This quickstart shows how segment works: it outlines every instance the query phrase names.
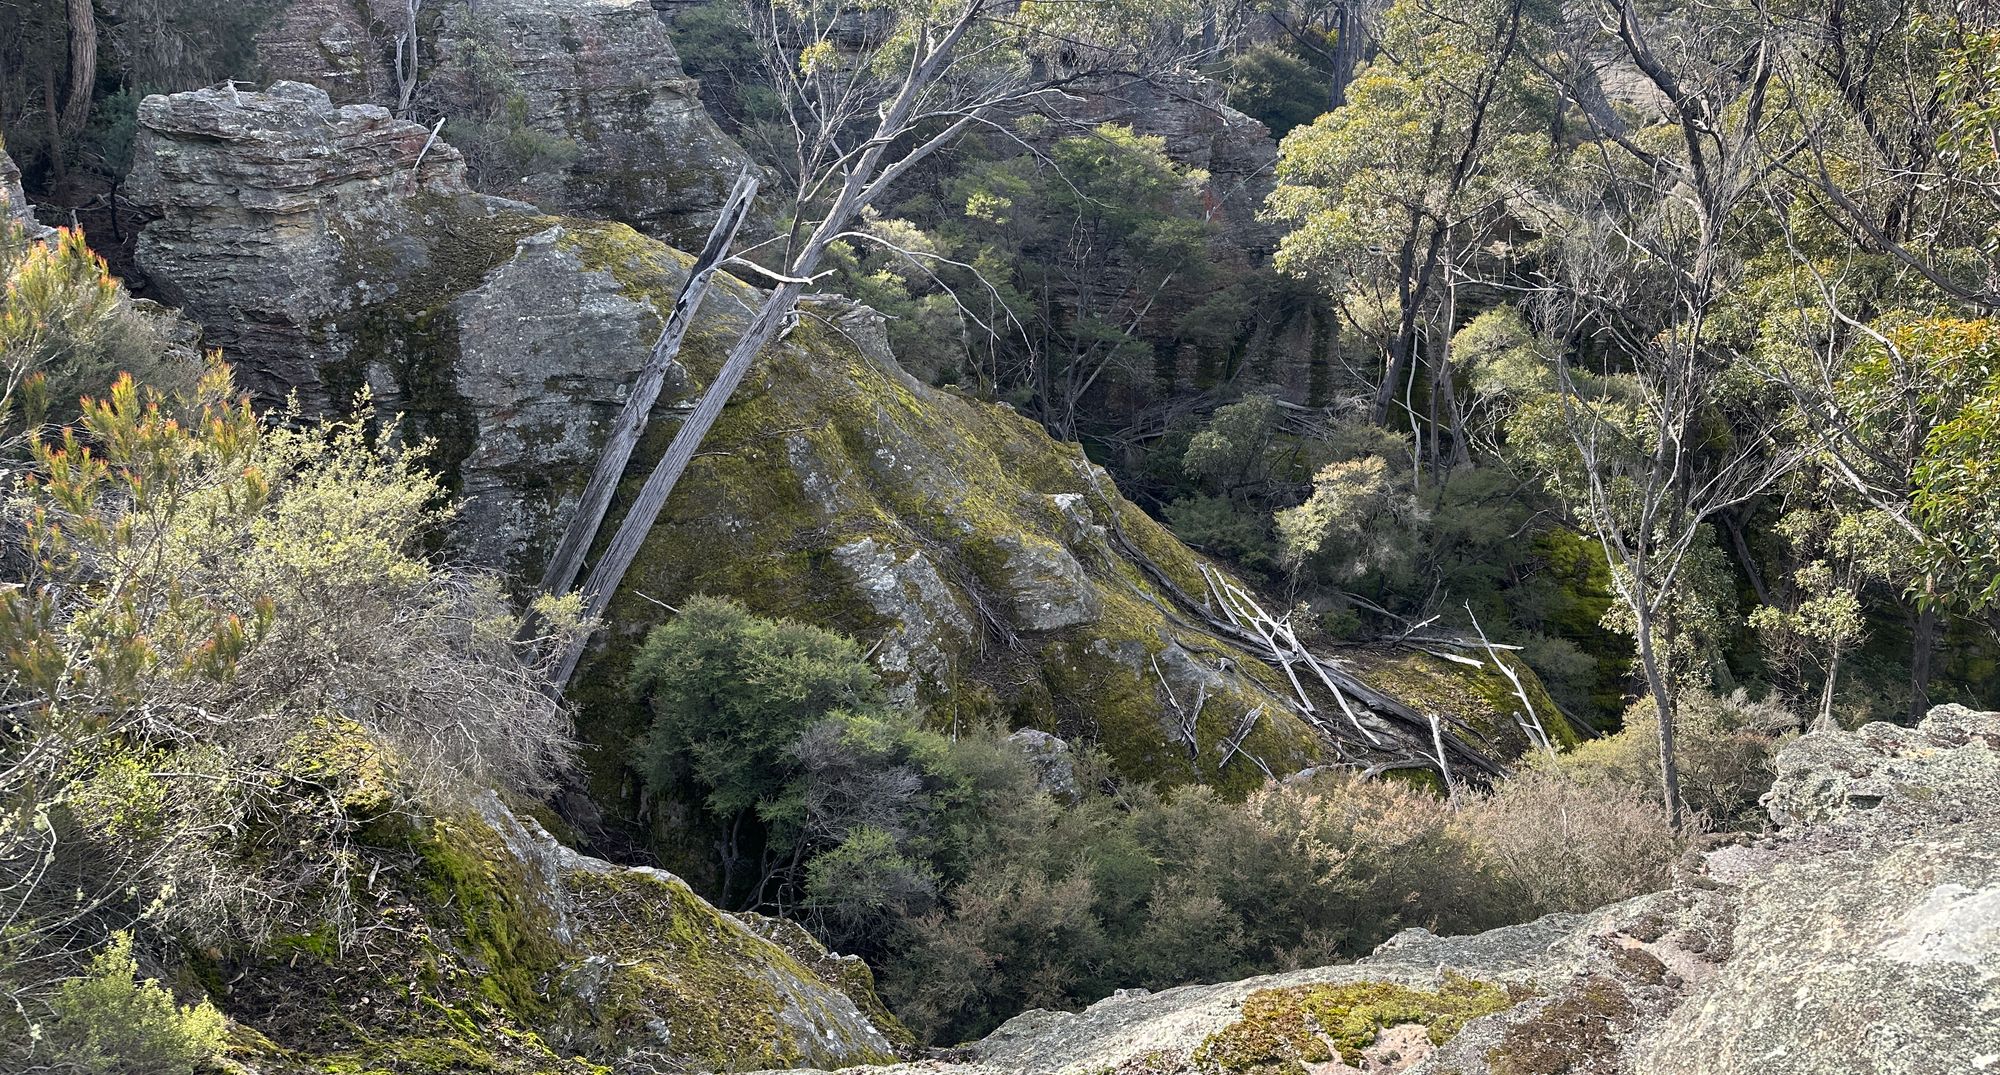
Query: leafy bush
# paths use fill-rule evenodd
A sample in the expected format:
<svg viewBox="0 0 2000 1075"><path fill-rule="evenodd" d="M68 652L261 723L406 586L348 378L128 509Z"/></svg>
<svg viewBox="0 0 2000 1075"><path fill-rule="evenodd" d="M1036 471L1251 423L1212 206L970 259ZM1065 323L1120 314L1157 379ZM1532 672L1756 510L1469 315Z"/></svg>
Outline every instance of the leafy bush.
<svg viewBox="0 0 2000 1075"><path fill-rule="evenodd" d="M338 944L351 939L360 885L352 842L361 826L390 812L417 813L452 804L476 786L537 790L569 764L568 714L544 692L545 676L512 640L518 622L492 579L437 563L420 543L445 517L437 482L403 458L370 448L359 421L315 430L272 429L234 394L227 371L217 367L184 399L148 400L128 377L57 438L29 436L34 468L24 475L9 513L12 586L0 592L0 664L11 725L0 745L0 798L20 806L0 821L0 905L18 928L0 982L18 1010L108 928L137 922L189 944L238 951L260 947L282 932L325 932Z"/></svg>
<svg viewBox="0 0 2000 1075"><path fill-rule="evenodd" d="M1676 756L1681 776L1681 792L1688 810L1716 829L1756 829L1765 821L1758 801L1773 780L1775 753L1802 725L1795 715L1774 701L1752 701L1742 689L1725 696L1698 690L1684 691L1677 707ZM1641 701L1628 709L1623 729L1617 734L1588 742L1558 759L1558 768L1587 783L1606 781L1625 785L1657 800L1660 794L1656 714L1650 701Z"/></svg>
<svg viewBox="0 0 2000 1075"><path fill-rule="evenodd" d="M0 216L0 448L15 449L30 431L47 420L66 421L75 417L78 396L105 392L121 371L131 373L166 393L191 386L199 364L178 361L168 350L151 320L136 310L122 288L108 275L105 263L88 248L80 231L64 229L50 242L28 242L19 224Z"/></svg>
<svg viewBox="0 0 2000 1075"><path fill-rule="evenodd" d="M195 1005L177 1005L172 994L153 979L138 980L130 934L120 933L92 961L86 974L64 982L51 1003L52 1019L47 1030L47 1043L64 1069L95 1075L184 1075L220 1055L224 1042L224 1018L205 998Z"/></svg>
<svg viewBox="0 0 2000 1075"><path fill-rule="evenodd" d="M886 704L876 675L852 640L820 628L755 616L733 601L696 597L673 620L650 633L635 660L630 689L652 712L652 724L635 758L652 795L693 787L720 832L721 901L780 908L800 904L822 936L837 944L872 949L880 925L891 916L919 912L931 906L945 849L947 814L964 796L947 744Z"/></svg>

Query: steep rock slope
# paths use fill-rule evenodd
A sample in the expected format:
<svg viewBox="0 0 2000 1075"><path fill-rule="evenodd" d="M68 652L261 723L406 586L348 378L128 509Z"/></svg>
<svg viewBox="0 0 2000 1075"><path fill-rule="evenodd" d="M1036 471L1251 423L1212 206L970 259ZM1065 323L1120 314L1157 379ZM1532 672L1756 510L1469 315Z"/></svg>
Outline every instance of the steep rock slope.
<svg viewBox="0 0 2000 1075"><path fill-rule="evenodd" d="M497 112L495 121L544 140L544 150L520 162L498 161L482 175L482 187L554 211L621 220L653 235L697 244L748 156L704 111L695 82L685 75L660 19L644 0L432 0L419 16L416 105L421 114L487 107ZM289 0L260 33L256 52L263 77L318 84L338 102L398 106L403 88L394 69L397 38L409 31L403 0ZM448 117L442 136L450 139L457 129Z"/></svg>
<svg viewBox="0 0 2000 1075"><path fill-rule="evenodd" d="M874 312L825 295L804 304L796 324L739 391L661 519L611 611L610 647L581 679L587 733L616 757L636 726L618 687L630 642L668 614L663 606L704 591L846 631L870 643L890 684L945 723L995 717L1102 744L1132 777L1244 788L1335 756L1322 721L1343 719L1330 699L1303 713L1285 677L1209 626L1186 599L1206 588L1201 561L1120 495L1102 471L1013 411L917 384L894 363ZM459 542L478 559L532 580L574 502L602 437L684 274L685 256L619 225L540 215L525 205L466 192L453 150L373 106L336 107L316 88L281 82L262 95L215 89L146 100L132 196L157 214L138 246L140 266L204 326L270 402L294 391L309 414L338 408L365 386L406 437L423 437L464 498ZM1525 747L1505 677L1402 651L1388 656L1467 724L1445 735L1482 736L1502 757ZM730 280L710 296L640 451L641 463L654 458L762 293ZM1429 740L1362 711L1387 751L1427 752ZM600 800L617 797L618 765L603 764Z"/></svg>
<svg viewBox="0 0 2000 1075"><path fill-rule="evenodd" d="M961 1051L958 1060L873 1070L964 1075L1075 1073L1399 1072L1405 1075L1935 1075L1993 1070L2000 1060L2000 810L2000 716L1946 705L1913 729L1876 723L1853 732L1816 731L1785 747L1767 803L1777 834L1689 856L1673 888L1582 915L1559 915L1470 937L1442 938L1410 929L1357 963L1217 985L1120 994L1077 1014L1029 1012Z"/></svg>
<svg viewBox="0 0 2000 1075"><path fill-rule="evenodd" d="M575 853L488 792L460 815L413 828L386 818L369 826L356 849L372 902L345 951L330 934L280 939L280 956L238 968L218 966L219 1002L238 1024L231 1057L258 1075L391 1071L476 1071L597 1075L608 1071L661 1072L827 1063L874 1063L890 1058L909 1037L876 1000L868 971L859 961L830 955L797 930L777 932L767 920L724 915L663 870L619 867Z"/></svg>

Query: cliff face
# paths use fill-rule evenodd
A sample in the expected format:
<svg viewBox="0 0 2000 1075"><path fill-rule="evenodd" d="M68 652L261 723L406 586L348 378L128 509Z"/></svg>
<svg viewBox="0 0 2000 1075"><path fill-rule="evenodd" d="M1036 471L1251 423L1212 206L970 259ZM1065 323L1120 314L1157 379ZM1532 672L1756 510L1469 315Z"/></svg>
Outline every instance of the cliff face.
<svg viewBox="0 0 2000 1075"><path fill-rule="evenodd" d="M470 136L469 114L483 114L494 160L480 170L480 188L556 211L619 220L671 241L698 243L748 156L709 118L656 13L642 0L447 0L424 5L417 21L415 114L446 114L445 139ZM258 36L258 60L265 77L320 85L338 103L401 104L405 79L395 72L396 39L409 31L403 0L290 0ZM518 152L531 141L535 152Z"/></svg>
<svg viewBox="0 0 2000 1075"><path fill-rule="evenodd" d="M2000 716L1947 705L1913 729L1874 723L1854 732L1814 732L1785 747L1767 803L1776 834L1689 856L1673 888L1582 915L1559 915L1470 937L1442 938L1410 929L1357 963L1225 984L1119 994L1079 1014L1029 1012L965 1051L963 1063L872 1070L957 1075L1123 1073L1401 1073L1405 1075L1807 1075L1892 1072L1925 1075L1991 1070L2000 1058L2000 844Z"/></svg>
<svg viewBox="0 0 2000 1075"><path fill-rule="evenodd" d="M626 645L666 615L658 603L702 592L735 596L759 610L837 627L875 644L880 667L904 696L967 720L990 715L1102 741L1135 776L1247 786L1320 760L1321 740L1287 703L1278 675L1232 645L1170 615L1166 600L1119 544L1122 532L1195 592L1203 586L1194 556L1119 495L1104 473L1015 413L914 383L885 350L879 316L831 296L807 302L796 326L740 390L673 499L611 612L611 649L582 682L589 731L615 743L629 730L616 686ZM147 100L134 196L158 215L139 245L143 269L197 318L268 401L295 390L308 413L338 408L364 385L407 436L433 439L432 457L463 494L461 543L475 558L531 579L564 523L632 374L644 359L684 272L685 256L616 224L539 215L524 205L465 192L456 153L373 106L335 106L316 88L281 83L264 95L208 90ZM762 293L730 280L709 297L639 455L654 458ZM1222 746L1253 713L1248 738L1225 766ZM1170 711L1167 693L1206 704L1186 719Z"/></svg>

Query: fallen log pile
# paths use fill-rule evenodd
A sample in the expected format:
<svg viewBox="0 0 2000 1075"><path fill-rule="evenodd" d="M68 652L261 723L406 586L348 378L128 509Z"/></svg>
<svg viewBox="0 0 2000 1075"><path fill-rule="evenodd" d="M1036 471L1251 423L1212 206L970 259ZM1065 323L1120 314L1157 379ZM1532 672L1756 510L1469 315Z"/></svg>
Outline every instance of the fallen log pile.
<svg viewBox="0 0 2000 1075"><path fill-rule="evenodd" d="M1428 770L1451 791L1469 782L1482 785L1507 772L1509 761L1490 739L1457 714L1418 708L1364 680L1340 657L1314 650L1301 641L1289 615L1273 616L1247 588L1216 567L1198 561L1206 591L1198 596L1189 593L1122 531L1114 505L1109 509L1109 535L1175 606L1164 609L1177 621L1236 643L1280 672L1291 689L1293 709L1316 729L1341 762L1372 776L1395 770ZM1476 640L1435 633L1418 634L1434 621L1426 620L1384 643L1504 676L1520 706L1511 715L1532 749L1554 751L1554 744L1521 679L1502 651L1518 648L1492 643L1475 621ZM1103 494L1093 472L1088 479ZM1553 713L1549 719L1569 719Z"/></svg>

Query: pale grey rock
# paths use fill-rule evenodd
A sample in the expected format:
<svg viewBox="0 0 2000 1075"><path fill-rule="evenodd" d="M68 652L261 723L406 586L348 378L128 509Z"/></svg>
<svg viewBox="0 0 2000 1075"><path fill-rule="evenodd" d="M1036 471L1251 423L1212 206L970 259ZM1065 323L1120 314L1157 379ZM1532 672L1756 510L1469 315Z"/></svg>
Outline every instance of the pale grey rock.
<svg viewBox="0 0 2000 1075"><path fill-rule="evenodd" d="M1789 826L1770 866L1742 878L1735 899L1734 951L1715 976L1691 993L1639 1051L1635 1070L1650 1075L1751 1072L1809 1075L1886 1072L1921 1074L1973 1071L1979 1058L2000 1052L2000 836L2000 715L1949 706L1935 709L1916 729L1873 723L1853 732L1816 732L1802 737L1779 753L1777 782L1765 800L1774 820Z"/></svg>
<svg viewBox="0 0 2000 1075"><path fill-rule="evenodd" d="M877 666L900 682L892 693L902 702L914 701L918 682L942 682L950 673L951 656L976 637L968 602L947 583L926 551L894 548L871 536L834 548L833 558L852 575L859 594L889 623L875 656Z"/></svg>
<svg viewBox="0 0 2000 1075"><path fill-rule="evenodd" d="M323 91L301 83L280 82L257 94L227 86L145 99L139 109L140 128L128 198L154 217L138 238L135 261L157 290L204 327L207 341L237 365L240 382L261 399L276 404L296 392L310 413L344 402L331 398L321 370L348 356L352 341L328 328L341 314L394 296L410 277L433 269L422 237L428 224L421 206L450 201L485 215L504 210L506 203L470 198L464 184L462 158L447 144L429 144L429 132L370 104L335 107ZM365 274L356 257L361 245L371 247Z"/></svg>
<svg viewBox="0 0 2000 1075"><path fill-rule="evenodd" d="M1046 732L1030 728L1011 732L1005 739L1026 757L1035 771L1037 783L1042 790L1059 799L1073 802L1080 798L1080 790L1075 773L1073 757L1067 741ZM1138 991L1121 990L1116 995L1124 995Z"/></svg>
<svg viewBox="0 0 2000 1075"><path fill-rule="evenodd" d="M1762 802L1775 822L1791 826L1827 824L1838 830L1901 831L1904 826L1925 827L1955 823L1967 817L2000 815L2000 718L1954 705L1937 707L1914 729L1874 722L1852 732L1816 732L1796 739L1777 757L1778 777Z"/></svg>
<svg viewBox="0 0 2000 1075"><path fill-rule="evenodd" d="M0 220L8 221L22 228L25 238L31 241L43 240L53 235L54 230L40 224L35 217L33 207L23 192L19 168L10 156L0 147Z"/></svg>
<svg viewBox="0 0 2000 1075"><path fill-rule="evenodd" d="M1032 631L1052 631L1094 622L1101 615L1101 603L1094 584L1074 555L1061 544L1031 535L1006 535L996 542L1004 557L1004 593L1015 627Z"/></svg>
<svg viewBox="0 0 2000 1075"><path fill-rule="evenodd" d="M491 73L474 79L467 63L492 64L505 78L508 92L525 128L562 150L524 175L501 171L497 162L479 170L481 189L559 212L623 221L683 245L698 244L749 157L706 113L693 80L684 75L664 24L644 0L431 0L423 20L426 59L415 101L419 114L454 114L457 98L494 82ZM394 35L404 24L402 0L291 0L259 37L258 56L265 75L320 85L340 103L398 104L400 95L390 63ZM449 118L444 135L455 133Z"/></svg>
<svg viewBox="0 0 2000 1075"><path fill-rule="evenodd" d="M564 492L575 475L549 469L554 460L577 466L592 458L628 394L632 372L653 347L662 323L655 307L628 295L610 274L587 269L568 241L573 234L558 224L517 241L514 255L449 304L457 330L456 388L474 418L473 440L459 467L462 533L473 559L489 564L524 564L539 553L537 537L561 531L572 501ZM671 365L654 416L660 418L674 411L689 386L683 367ZM391 408L400 409L399 391L392 386L377 393Z"/></svg>

